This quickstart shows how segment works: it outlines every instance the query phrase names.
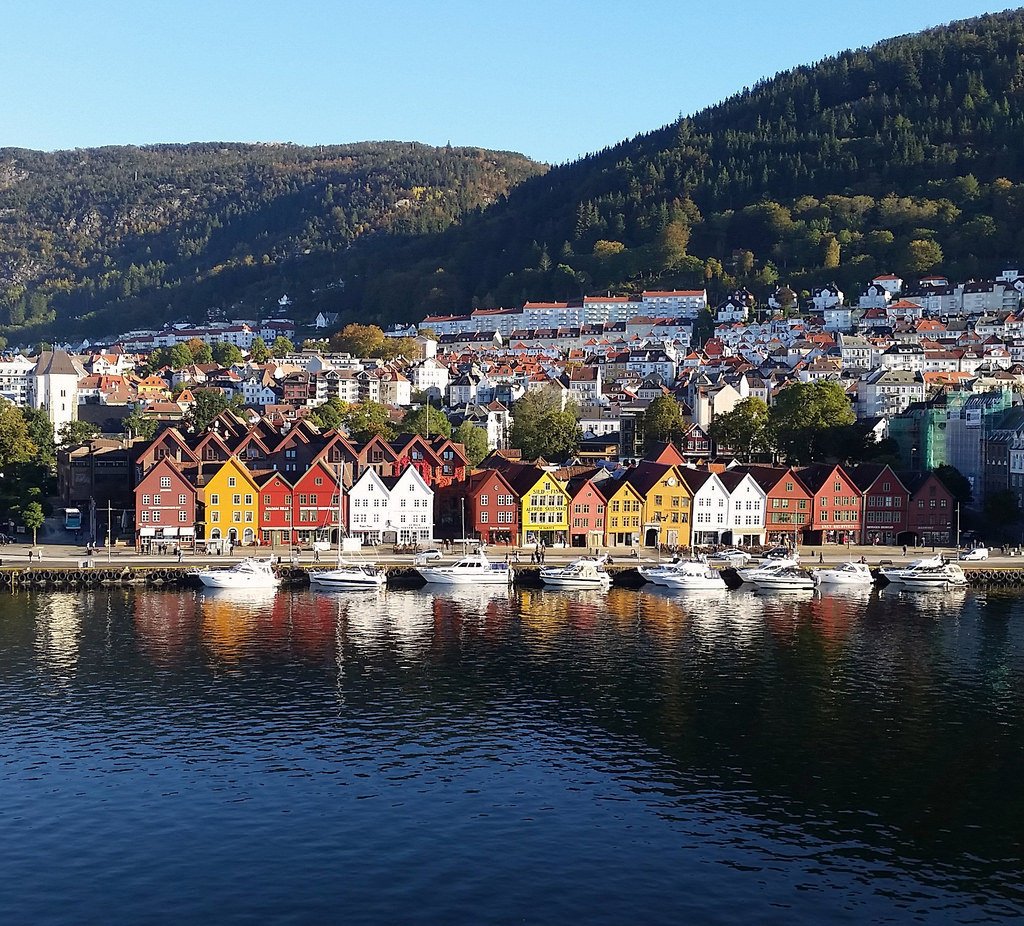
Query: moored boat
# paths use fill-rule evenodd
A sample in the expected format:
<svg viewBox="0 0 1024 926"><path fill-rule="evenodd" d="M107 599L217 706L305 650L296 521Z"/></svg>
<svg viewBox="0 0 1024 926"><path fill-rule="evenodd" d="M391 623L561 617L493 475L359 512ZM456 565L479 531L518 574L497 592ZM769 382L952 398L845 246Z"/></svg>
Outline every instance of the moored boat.
<svg viewBox="0 0 1024 926"><path fill-rule="evenodd" d="M672 564L659 573L656 583L669 588L680 590L723 590L728 588L727 584L719 571L706 563L700 561L690 560Z"/></svg>
<svg viewBox="0 0 1024 926"><path fill-rule="evenodd" d="M889 582L915 589L940 589L952 587L966 587L967 580L962 568L957 564L948 562L940 556L914 560L905 566L893 566L882 568L881 573Z"/></svg>
<svg viewBox="0 0 1024 926"><path fill-rule="evenodd" d="M339 558L335 568L310 573L310 582L313 587L322 590L378 588L384 586L387 580L386 573L373 564L356 562Z"/></svg>
<svg viewBox="0 0 1024 926"><path fill-rule="evenodd" d="M267 589L277 587L282 580L274 573L272 559L248 557L228 568L220 569L199 570L195 574L203 585L210 588L243 589Z"/></svg>
<svg viewBox="0 0 1024 926"><path fill-rule="evenodd" d="M844 562L833 568L823 569L818 569L813 572L813 579L817 585L832 585L869 586L874 582L874 578L867 564L855 562Z"/></svg>
<svg viewBox="0 0 1024 926"><path fill-rule="evenodd" d="M755 582L760 578L788 569L798 568L799 564L798 556L783 558L765 558L758 565L737 570L737 574L743 582Z"/></svg>
<svg viewBox="0 0 1024 926"><path fill-rule="evenodd" d="M492 563L481 549L475 554L467 556L450 565L424 566L415 566L416 571L429 583L456 585L508 585L513 580L513 571L507 563Z"/></svg>
<svg viewBox="0 0 1024 926"><path fill-rule="evenodd" d="M540 578L544 585L559 588L585 589L610 587L611 577L603 567L606 557L584 557L573 561L563 567L545 567L540 570Z"/></svg>
<svg viewBox="0 0 1024 926"><path fill-rule="evenodd" d="M792 566L786 568L771 570L766 570L751 580L757 588L769 590L813 590L815 586L814 579L808 571Z"/></svg>

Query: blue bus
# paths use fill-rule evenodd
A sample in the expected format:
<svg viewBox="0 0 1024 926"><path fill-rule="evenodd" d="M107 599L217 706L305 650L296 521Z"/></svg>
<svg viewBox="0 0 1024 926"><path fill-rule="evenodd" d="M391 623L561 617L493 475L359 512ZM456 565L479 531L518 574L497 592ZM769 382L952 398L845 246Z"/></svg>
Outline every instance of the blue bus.
<svg viewBox="0 0 1024 926"><path fill-rule="evenodd" d="M81 511L76 508L65 508L65 530L72 531L77 531L81 529L82 523L82 518Z"/></svg>

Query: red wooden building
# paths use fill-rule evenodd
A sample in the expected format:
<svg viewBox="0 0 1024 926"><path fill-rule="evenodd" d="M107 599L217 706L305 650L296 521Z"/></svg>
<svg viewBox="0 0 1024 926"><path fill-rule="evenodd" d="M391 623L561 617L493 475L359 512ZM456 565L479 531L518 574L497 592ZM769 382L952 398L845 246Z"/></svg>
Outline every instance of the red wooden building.
<svg viewBox="0 0 1024 926"><path fill-rule="evenodd" d="M271 547L280 546L292 546L295 542L292 520L293 498L293 487L281 472L271 472L255 477L259 488L259 499L260 543Z"/></svg>
<svg viewBox="0 0 1024 926"><path fill-rule="evenodd" d="M770 544L793 544L807 541L806 532L811 529L813 510L812 494L791 468L762 466L744 466L734 469L738 473L748 473L766 493L766 541Z"/></svg>
<svg viewBox="0 0 1024 926"><path fill-rule="evenodd" d="M487 469L474 472L470 477L465 491L466 531L472 536L478 536L484 543L507 545L515 543L519 530L520 502L509 483L501 473L496 470Z"/></svg>
<svg viewBox="0 0 1024 926"><path fill-rule="evenodd" d="M568 491L571 498L569 509L569 537L571 546L597 549L603 546L604 538L607 498L597 481L587 475L580 475L569 480ZM612 485L618 486L612 480Z"/></svg>
<svg viewBox="0 0 1024 926"><path fill-rule="evenodd" d="M956 503L953 495L933 473L910 476L904 475L910 493L910 498L907 522L908 542L915 542L921 545L947 545L956 542Z"/></svg>
<svg viewBox="0 0 1024 926"><path fill-rule="evenodd" d="M860 464L850 469L850 475L862 494L862 530L860 542L864 544L876 544L893 545L905 542L909 512L910 492L889 465L877 464Z"/></svg>
<svg viewBox="0 0 1024 926"><path fill-rule="evenodd" d="M319 461L298 476L293 483L292 523L298 542L307 543L317 539L336 540L335 531L338 525L338 498L337 474L324 461ZM344 512L341 524L345 523Z"/></svg>
<svg viewBox="0 0 1024 926"><path fill-rule="evenodd" d="M155 547L172 548L179 545L188 550L194 549L197 493L196 488L174 464L169 457L156 462L142 477L135 490L136 549L147 553Z"/></svg>
<svg viewBox="0 0 1024 926"><path fill-rule="evenodd" d="M809 530L806 534L807 542L816 544L857 542L861 534L861 514L862 504L861 493L851 477L842 466L829 464L816 464L796 470L797 476L812 496L812 520Z"/></svg>

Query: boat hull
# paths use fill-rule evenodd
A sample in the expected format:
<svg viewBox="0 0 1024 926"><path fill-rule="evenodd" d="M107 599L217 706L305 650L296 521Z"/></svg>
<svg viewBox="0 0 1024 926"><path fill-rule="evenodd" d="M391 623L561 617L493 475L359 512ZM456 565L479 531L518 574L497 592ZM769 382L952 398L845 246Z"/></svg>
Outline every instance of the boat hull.
<svg viewBox="0 0 1024 926"><path fill-rule="evenodd" d="M438 568L417 567L417 571L428 584L435 584L473 586L485 585L490 586L507 586L511 581L511 571L506 572L497 570L486 572L482 571L475 574L461 574L445 572Z"/></svg>
<svg viewBox="0 0 1024 926"><path fill-rule="evenodd" d="M254 576L240 576L225 570L221 572L215 571L197 573L200 582L206 587L224 589L269 589L279 587L280 579L276 577Z"/></svg>
<svg viewBox="0 0 1024 926"><path fill-rule="evenodd" d="M729 588L722 577L699 577L695 576L683 577L662 577L658 584L670 588L683 591L690 590L701 591L718 590L723 591Z"/></svg>
<svg viewBox="0 0 1024 926"><path fill-rule="evenodd" d="M311 574L310 581L312 586L319 589L374 588L379 588L385 585L387 580L385 574L358 574L338 573L331 572L315 573Z"/></svg>
<svg viewBox="0 0 1024 926"><path fill-rule="evenodd" d="M556 588L579 589L606 589L610 587L610 579L593 579L574 577L546 576L541 575L541 579L544 585Z"/></svg>

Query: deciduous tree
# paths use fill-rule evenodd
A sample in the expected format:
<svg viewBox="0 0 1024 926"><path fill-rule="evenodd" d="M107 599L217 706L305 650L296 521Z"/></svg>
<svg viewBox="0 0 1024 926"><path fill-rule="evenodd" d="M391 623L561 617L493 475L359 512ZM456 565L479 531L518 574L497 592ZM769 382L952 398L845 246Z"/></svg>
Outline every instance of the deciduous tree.
<svg viewBox="0 0 1024 926"><path fill-rule="evenodd" d="M485 430L465 420L451 433L452 440L463 445L465 449L467 459L471 467L476 467L487 455L489 451L487 434Z"/></svg>
<svg viewBox="0 0 1024 926"><path fill-rule="evenodd" d="M408 413L402 421L402 432L435 436L439 434L450 438L452 431L451 422L441 410L429 404L426 404L415 410Z"/></svg>
<svg viewBox="0 0 1024 926"><path fill-rule="evenodd" d="M354 439L365 442L378 434L386 440L391 440L398 434L391 419L388 407L376 402L368 401L361 403L348 405L343 412L343 424Z"/></svg>
<svg viewBox="0 0 1024 926"><path fill-rule="evenodd" d="M840 384L827 381L818 381L811 383L792 383L780 391L769 415L769 432L772 442L790 463L806 463L823 460L832 455L830 442L834 437L835 429L845 428L855 423L855 416L845 392Z"/></svg>
<svg viewBox="0 0 1024 926"><path fill-rule="evenodd" d="M89 442L99 434L99 428L93 423L81 420L73 420L63 425L58 432L58 447L63 448L69 448Z"/></svg>
<svg viewBox="0 0 1024 926"><path fill-rule="evenodd" d="M510 442L513 447L519 449L526 460L541 457L550 460L562 460L569 456L578 448L582 433L577 419L575 407L571 405L562 410L560 396L553 390L551 388L529 392L516 402L512 408L513 424L510 435Z"/></svg>
<svg viewBox="0 0 1024 926"><path fill-rule="evenodd" d="M643 421L645 440L645 445L649 448L658 442L676 441L680 438L685 427L679 402L670 396L664 395L658 397L651 402L645 411Z"/></svg>
<svg viewBox="0 0 1024 926"><path fill-rule="evenodd" d="M768 442L769 409L766 403L758 397L749 397L738 402L732 411L717 416L711 424L709 433L719 449L728 449L745 459L763 453L769 449Z"/></svg>
<svg viewBox="0 0 1024 926"><path fill-rule="evenodd" d="M35 546L37 541L37 531L45 522L45 517L43 509L40 502L34 501L27 504L22 511L22 520L26 528L31 529L33 534L33 546Z"/></svg>

